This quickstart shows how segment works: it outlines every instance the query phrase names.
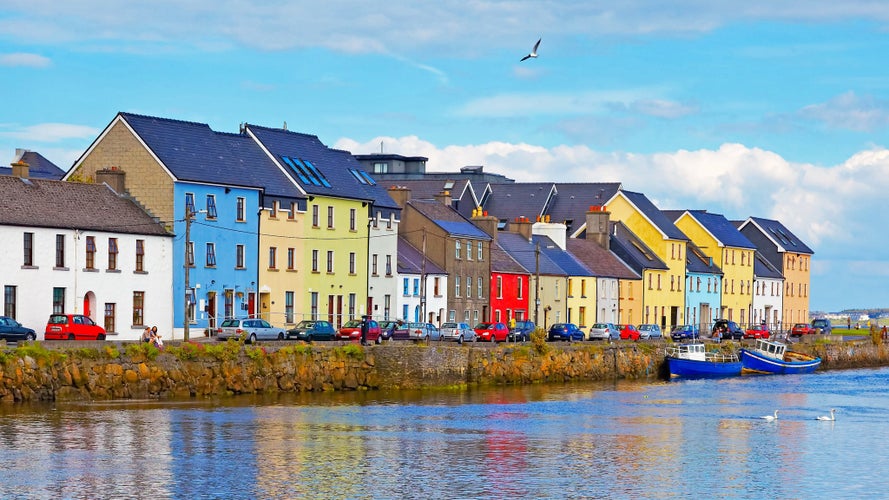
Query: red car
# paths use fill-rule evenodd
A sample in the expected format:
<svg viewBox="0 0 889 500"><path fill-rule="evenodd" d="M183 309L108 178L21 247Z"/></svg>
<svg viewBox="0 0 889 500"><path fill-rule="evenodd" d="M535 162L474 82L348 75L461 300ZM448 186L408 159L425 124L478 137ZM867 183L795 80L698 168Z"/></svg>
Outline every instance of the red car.
<svg viewBox="0 0 889 500"><path fill-rule="evenodd" d="M509 332L508 327L503 323L479 323L473 328L478 336L480 341L503 342L506 342Z"/></svg>
<svg viewBox="0 0 889 500"><path fill-rule="evenodd" d="M105 340L106 336L106 332L104 328L96 324L92 319L87 316L76 314L51 314L45 330L45 340Z"/></svg>
<svg viewBox="0 0 889 500"><path fill-rule="evenodd" d="M335 337L339 340L351 340L356 341L360 340L361 332L361 320L352 320L344 324L337 332ZM377 321L373 320L368 320L368 330L365 341L379 344L381 340L382 331Z"/></svg>
<svg viewBox="0 0 889 500"><path fill-rule="evenodd" d="M771 336L767 326L759 324L761 325L752 325L745 331L744 338L749 339L767 339Z"/></svg>
<svg viewBox="0 0 889 500"><path fill-rule="evenodd" d="M635 326L631 324L617 326L620 328L620 338L624 340L629 340L638 341L641 335L639 331Z"/></svg>
<svg viewBox="0 0 889 500"><path fill-rule="evenodd" d="M816 334L815 330L807 323L797 323L792 327L790 335L800 337L804 335L811 334Z"/></svg>

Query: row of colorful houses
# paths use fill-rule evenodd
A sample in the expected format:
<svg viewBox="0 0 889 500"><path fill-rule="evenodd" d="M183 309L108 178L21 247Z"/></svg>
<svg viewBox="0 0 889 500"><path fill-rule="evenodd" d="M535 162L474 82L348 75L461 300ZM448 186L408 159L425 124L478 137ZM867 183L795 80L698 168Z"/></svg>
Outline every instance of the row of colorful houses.
<svg viewBox="0 0 889 500"><path fill-rule="evenodd" d="M20 153L0 187L2 202L13 208L0 214L5 255L25 255L25 260L6 259L2 265L6 313L39 330L51 312L83 312L107 328L110 338L135 339L145 325L156 325L176 338L210 333L225 317L258 316L288 328L305 319L327 319L337 325L366 314L382 319L434 322L533 320L541 326L570 321L586 328L597 322L707 325L720 316L743 323L764 321L777 326L807 319L811 251L778 221L753 217L736 221L702 210L660 210L641 193L628 191L617 183L518 183L475 167L450 174L425 172L425 158L390 155L359 155L326 147L316 136L244 123L236 133L216 132L204 124L119 112L60 180L44 174L45 158ZM28 262L28 240L35 253Z"/></svg>

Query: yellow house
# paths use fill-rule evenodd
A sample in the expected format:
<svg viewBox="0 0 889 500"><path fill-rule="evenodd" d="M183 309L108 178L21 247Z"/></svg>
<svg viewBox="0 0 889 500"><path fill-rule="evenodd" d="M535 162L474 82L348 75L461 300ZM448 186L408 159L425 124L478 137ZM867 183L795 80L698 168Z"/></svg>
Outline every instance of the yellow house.
<svg viewBox="0 0 889 500"><path fill-rule="evenodd" d="M693 241L701 250L714 259L723 272L720 317L738 322L743 326L750 322L753 299L754 271L754 257L756 246L749 240L728 220L722 215L699 210L682 211L675 220L675 225Z"/></svg>
<svg viewBox="0 0 889 500"><path fill-rule="evenodd" d="M643 194L623 190L619 190L606 204L612 219L622 222L630 232L634 234L642 244L635 243L636 248L626 250L642 255L643 259L651 263L642 274L642 323L659 323L663 329L688 322L684 315L685 304L684 284L686 280L686 245L688 238L649 200ZM634 245L632 238L629 244Z"/></svg>
<svg viewBox="0 0 889 500"><path fill-rule="evenodd" d="M262 211L260 221L259 310L262 317L277 325L292 327L304 317L302 306L298 302L305 287L304 253L305 199L287 202L282 206L282 200L272 199ZM303 208L298 205L302 202Z"/></svg>

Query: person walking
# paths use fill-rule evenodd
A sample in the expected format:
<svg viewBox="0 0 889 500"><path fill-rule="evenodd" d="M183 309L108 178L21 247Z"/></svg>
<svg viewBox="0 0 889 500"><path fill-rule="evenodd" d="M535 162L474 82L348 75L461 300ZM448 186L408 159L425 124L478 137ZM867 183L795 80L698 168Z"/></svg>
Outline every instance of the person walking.
<svg viewBox="0 0 889 500"><path fill-rule="evenodd" d="M367 345L366 339L369 327L368 320L368 316L364 315L366 316L362 316L362 319L360 327L360 342L362 346Z"/></svg>

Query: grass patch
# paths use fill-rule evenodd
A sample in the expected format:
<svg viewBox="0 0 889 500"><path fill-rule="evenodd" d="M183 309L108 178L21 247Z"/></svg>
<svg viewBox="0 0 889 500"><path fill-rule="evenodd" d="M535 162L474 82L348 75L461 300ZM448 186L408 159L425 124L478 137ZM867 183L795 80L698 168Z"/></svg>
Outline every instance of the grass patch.
<svg viewBox="0 0 889 500"><path fill-rule="evenodd" d="M207 355L219 361L232 361L238 358L241 348L241 343L232 339L226 340L228 341L206 344L202 343L200 344L203 349L203 352Z"/></svg>
<svg viewBox="0 0 889 500"><path fill-rule="evenodd" d="M125 350L126 355L131 358L136 358L143 357L149 360L154 360L161 351L150 342L139 342L137 343L131 343L126 345Z"/></svg>
<svg viewBox="0 0 889 500"><path fill-rule="evenodd" d="M363 346L356 344L348 344L341 347L334 349L335 352L340 352L347 357L360 360L365 358L365 352Z"/></svg>
<svg viewBox="0 0 889 500"><path fill-rule="evenodd" d="M30 357L39 360L43 360L53 362L60 361L66 359L67 355L58 351L48 349L38 342L29 342L16 348L13 352L17 357Z"/></svg>

